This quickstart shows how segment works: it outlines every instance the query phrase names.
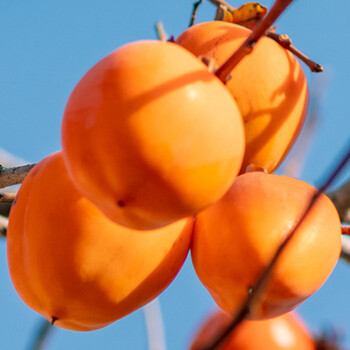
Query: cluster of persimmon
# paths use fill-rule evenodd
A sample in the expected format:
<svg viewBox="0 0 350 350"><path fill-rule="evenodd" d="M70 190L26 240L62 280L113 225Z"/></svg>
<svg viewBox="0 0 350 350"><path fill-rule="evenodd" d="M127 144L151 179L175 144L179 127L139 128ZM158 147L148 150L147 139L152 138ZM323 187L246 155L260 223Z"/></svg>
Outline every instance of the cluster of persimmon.
<svg viewBox="0 0 350 350"><path fill-rule="evenodd" d="M8 256L11 279L23 301L56 325L73 330L91 330L103 327L144 305L161 293L172 281L180 269L190 249L194 267L199 278L220 307L228 313L235 314L282 241L299 220L316 189L300 180L272 174L287 155L300 131L307 111L308 93L306 78L300 65L293 55L267 37L261 38L252 52L233 69L230 80L223 84L199 57L210 57L218 67L237 49L250 33L249 29L234 24L215 21L193 26L180 35L176 42L144 41L134 42L119 48L101 60L86 73L74 88L65 109L62 126L62 151L50 155L34 167L21 186L11 212L8 230ZM280 315L293 309L321 286L331 272L339 256L341 243L341 227L337 211L326 195L321 195L274 267L270 282L249 317L253 319L262 319Z"/></svg>

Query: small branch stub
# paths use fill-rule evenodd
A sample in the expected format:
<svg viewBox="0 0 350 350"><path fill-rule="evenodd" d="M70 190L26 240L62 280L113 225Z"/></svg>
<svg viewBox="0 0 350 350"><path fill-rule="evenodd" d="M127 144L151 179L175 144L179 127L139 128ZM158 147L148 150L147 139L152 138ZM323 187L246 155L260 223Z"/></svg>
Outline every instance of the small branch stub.
<svg viewBox="0 0 350 350"><path fill-rule="evenodd" d="M163 23L159 21L159 22L156 23L155 27L156 33L158 40L163 41L163 42L167 41L168 35L165 31L164 28Z"/></svg>

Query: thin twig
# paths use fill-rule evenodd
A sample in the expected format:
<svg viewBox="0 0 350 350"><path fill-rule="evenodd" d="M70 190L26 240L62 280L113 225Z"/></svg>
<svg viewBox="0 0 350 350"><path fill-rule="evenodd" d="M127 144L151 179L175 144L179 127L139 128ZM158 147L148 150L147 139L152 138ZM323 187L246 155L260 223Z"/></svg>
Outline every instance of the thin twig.
<svg viewBox="0 0 350 350"><path fill-rule="evenodd" d="M332 183L350 159L350 151L347 151L346 155L324 183L318 190L316 188L314 194L309 201L303 213L277 249L271 260L262 273L252 288L250 289L246 299L234 317L233 321L219 334L213 339L211 343L204 347L197 350L215 350L236 328L248 315L254 308L261 294L265 289L269 281L275 265L281 254L287 245L295 235L295 234L319 197Z"/></svg>
<svg viewBox="0 0 350 350"><path fill-rule="evenodd" d="M284 48L288 50L292 53L302 61L309 67L312 72L322 72L323 70L323 66L313 61L308 57L292 45L292 41L288 35L286 34L278 34L272 31L268 30L266 34L266 36L274 40L275 41Z"/></svg>
<svg viewBox="0 0 350 350"><path fill-rule="evenodd" d="M33 340L32 344L29 345L28 350L39 350L43 349L46 341L50 332L53 328L50 322L49 323L46 319L42 319L39 324L38 329Z"/></svg>
<svg viewBox="0 0 350 350"><path fill-rule="evenodd" d="M197 12L200 5L202 4L203 0L200 0L196 1L193 5L193 9L190 21L189 27L193 26L195 23L196 18L197 16Z"/></svg>
<svg viewBox="0 0 350 350"><path fill-rule="evenodd" d="M247 55L252 51L255 44L261 38L277 19L284 11L294 0L276 0L269 12L266 15L254 28L252 32L242 45L222 64L216 72L216 76L225 84L231 76L230 73L239 62Z"/></svg>
<svg viewBox="0 0 350 350"><path fill-rule="evenodd" d="M16 185L22 183L24 179L32 168L37 164L27 164L29 165L17 166L19 167L5 168L1 166L0 167L0 188L4 188L9 186Z"/></svg>
<svg viewBox="0 0 350 350"><path fill-rule="evenodd" d="M143 307L148 339L148 350L166 350L165 334L160 304L158 299L154 299L154 300Z"/></svg>
<svg viewBox="0 0 350 350"><path fill-rule="evenodd" d="M155 26L156 33L158 40L166 42L168 38L168 35L164 29L163 23L160 21L158 21Z"/></svg>

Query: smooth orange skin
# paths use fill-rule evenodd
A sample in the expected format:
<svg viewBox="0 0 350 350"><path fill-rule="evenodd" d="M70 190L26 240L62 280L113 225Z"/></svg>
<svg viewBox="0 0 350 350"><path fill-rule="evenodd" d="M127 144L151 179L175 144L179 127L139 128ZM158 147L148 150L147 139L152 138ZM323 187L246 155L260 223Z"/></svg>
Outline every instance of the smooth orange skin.
<svg viewBox="0 0 350 350"><path fill-rule="evenodd" d="M184 219L165 227L148 232L129 229L116 224L108 219L87 199L79 193L72 183L67 174L61 153L56 153L46 158L33 168L21 186L10 214L7 236L8 259L10 275L15 288L19 295L27 305L58 326L72 330L87 331L103 327L141 307L161 293L172 281L181 267L189 250L192 228L192 219Z"/></svg>
<svg viewBox="0 0 350 350"><path fill-rule="evenodd" d="M271 39L263 36L255 46L252 52L244 58L234 69L231 74L232 78L228 81L226 85L239 106L245 124L246 146L246 152L241 172L244 172L249 165L264 169L268 172L273 172L284 159L293 145L299 134L306 116L308 103L308 89L305 75L300 65L294 56ZM218 66L223 64L251 33L249 29L235 24L218 21L201 23L187 29L176 41L181 45L197 56L204 55L214 58Z"/></svg>
<svg viewBox="0 0 350 350"><path fill-rule="evenodd" d="M253 172L238 176L233 185L223 198L196 216L192 250L193 264L199 278L219 306L228 313L235 314L246 298L249 289L256 283L257 279L270 261L277 248L303 213L315 191L314 187L302 181L284 176ZM275 265L271 279L266 289L249 315L250 319L261 319L277 316L293 309L318 289L325 281L333 269L339 257L341 246L341 226L338 213L333 204L327 196L321 195L292 239L288 244Z"/></svg>
<svg viewBox="0 0 350 350"><path fill-rule="evenodd" d="M296 312L290 312L278 317L260 321L243 321L237 328L217 350L259 350L263 349L270 350L315 350L316 346L309 331ZM191 346L189 350L195 350L202 347L210 342L222 330L229 324L232 319L231 316L220 310L216 310L207 319L196 334Z"/></svg>
<svg viewBox="0 0 350 350"><path fill-rule="evenodd" d="M243 124L238 107L225 87L213 74L209 73L206 66L186 50L175 44L156 41L142 41L123 46L100 61L82 78L73 91L66 106L62 126L62 139L64 156L68 170L76 186L112 220L126 226L139 229L150 229L162 226L180 218L191 216L218 199L227 191L240 169L245 147Z"/></svg>

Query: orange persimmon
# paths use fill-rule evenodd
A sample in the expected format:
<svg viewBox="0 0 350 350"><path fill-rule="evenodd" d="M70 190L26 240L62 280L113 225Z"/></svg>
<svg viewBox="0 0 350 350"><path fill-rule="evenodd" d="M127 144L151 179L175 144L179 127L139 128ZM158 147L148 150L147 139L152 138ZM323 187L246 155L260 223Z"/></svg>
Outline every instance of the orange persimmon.
<svg viewBox="0 0 350 350"><path fill-rule="evenodd" d="M266 320L257 321L247 320L243 321L217 350L259 350L263 349L270 350L315 350L316 348L313 338L306 326L296 312L290 312L280 316ZM195 350L203 347L211 341L231 322L232 318L230 315L220 310L216 310L205 321L195 336L191 346L190 350Z"/></svg>
<svg viewBox="0 0 350 350"><path fill-rule="evenodd" d="M75 188L67 174L61 152L47 157L33 168L21 186L10 214L7 236L8 259L10 275L15 288L19 295L27 305L58 326L73 330L86 331L101 328L141 307L162 292L173 279L181 267L189 250L192 228L192 219L184 219L165 227L147 232L130 229L116 224L107 218L86 198Z"/></svg>
<svg viewBox="0 0 350 350"><path fill-rule="evenodd" d="M225 84L235 99L242 114L245 126L246 144L246 152L241 172L244 172L249 165L264 169L270 172L274 171L283 160L293 145L300 132L306 115L308 102L308 89L305 75L299 63L293 55L270 38L262 37L255 46L252 52L241 60L231 73L231 79ZM214 58L218 66L225 62L250 34L250 30L236 24L214 21L213 22L201 23L187 29L176 41L181 45L197 56L203 55Z"/></svg>
<svg viewBox="0 0 350 350"><path fill-rule="evenodd" d="M282 241L302 216L316 190L314 187L300 180L278 175L253 172L238 176L233 185L223 198L197 215L195 219L194 234L192 246L192 259L197 275L219 306L228 313L235 314L246 298L249 291L268 264ZM315 292L325 281L333 269L339 257L341 246L341 226L338 212L328 197L322 193L275 264L270 282L250 313L248 318L259 319L273 317L291 310Z"/></svg>
<svg viewBox="0 0 350 350"><path fill-rule="evenodd" d="M119 224L138 229L151 229L194 214L218 199L227 191L240 169L244 153L244 127L238 107L224 85L193 55L177 44L157 41L140 41L123 46L101 60L85 74L73 91L65 109L62 126L62 138L64 158L70 175L76 186L108 217Z"/></svg>

